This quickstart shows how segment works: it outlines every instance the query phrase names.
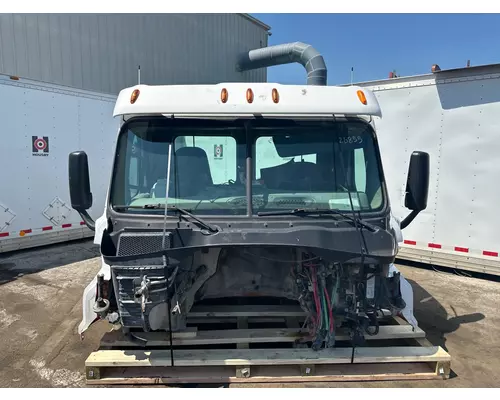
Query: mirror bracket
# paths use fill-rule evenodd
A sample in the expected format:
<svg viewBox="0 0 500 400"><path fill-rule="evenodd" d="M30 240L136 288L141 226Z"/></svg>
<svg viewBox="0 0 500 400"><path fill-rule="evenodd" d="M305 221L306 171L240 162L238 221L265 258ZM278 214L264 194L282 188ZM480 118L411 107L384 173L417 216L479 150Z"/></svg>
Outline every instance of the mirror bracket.
<svg viewBox="0 0 500 400"><path fill-rule="evenodd" d="M86 210L77 210L83 220L88 228L93 231L95 231L95 222Z"/></svg>
<svg viewBox="0 0 500 400"><path fill-rule="evenodd" d="M417 210L412 210L409 215L408 215L401 221L400 225L400 229L405 229L415 218L419 213L421 211Z"/></svg>

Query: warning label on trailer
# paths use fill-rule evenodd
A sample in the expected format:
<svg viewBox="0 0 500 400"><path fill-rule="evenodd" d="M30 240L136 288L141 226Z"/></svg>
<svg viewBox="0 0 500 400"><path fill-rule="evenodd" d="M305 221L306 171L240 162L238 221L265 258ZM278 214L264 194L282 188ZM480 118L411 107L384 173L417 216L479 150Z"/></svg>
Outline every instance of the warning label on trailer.
<svg viewBox="0 0 500 400"><path fill-rule="evenodd" d="M35 156L48 156L49 154L49 137L45 136L41 137L37 136L32 136L32 155Z"/></svg>
<svg viewBox="0 0 500 400"><path fill-rule="evenodd" d="M223 145L214 145L214 157L215 159L219 159L223 158Z"/></svg>

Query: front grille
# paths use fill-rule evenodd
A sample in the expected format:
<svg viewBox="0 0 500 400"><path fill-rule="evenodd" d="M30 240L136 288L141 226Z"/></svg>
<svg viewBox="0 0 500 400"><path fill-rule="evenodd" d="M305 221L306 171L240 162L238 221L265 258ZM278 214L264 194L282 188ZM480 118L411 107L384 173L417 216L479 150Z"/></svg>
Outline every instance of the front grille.
<svg viewBox="0 0 500 400"><path fill-rule="evenodd" d="M115 286L115 292L119 298L118 307L122 324L127 327L143 327L141 307L141 299L134 296L136 289L140 287L144 276L145 276L153 282L158 282L166 279L166 269L162 266L156 266L148 265L146 266L127 267L125 266L114 266L112 269ZM153 307L167 300L167 287L165 282L160 285L155 285L146 305L145 316L146 324L148 319L149 313Z"/></svg>
<svg viewBox="0 0 500 400"><path fill-rule="evenodd" d="M169 272L169 267L163 265L163 258L159 256L154 258L149 257L138 257L141 255L162 251L163 232L127 232L120 235L117 247L117 257L131 257L126 261L119 261L112 264L111 268L115 293L122 324L126 327L142 327L149 326L149 313L155 306L165 302L167 298L167 284L165 280ZM141 309L141 298L135 298L136 289L140 288L144 277L150 280L153 284L152 289L147 297L146 308L143 313ZM171 232L165 232L165 250L173 247L173 236ZM138 256L135 260L134 256Z"/></svg>
<svg viewBox="0 0 500 400"><path fill-rule="evenodd" d="M163 236L163 232L139 233L128 232L120 235L117 248L117 256L131 256L152 253L162 251ZM168 249L172 247L172 232L167 232L165 236L165 249Z"/></svg>

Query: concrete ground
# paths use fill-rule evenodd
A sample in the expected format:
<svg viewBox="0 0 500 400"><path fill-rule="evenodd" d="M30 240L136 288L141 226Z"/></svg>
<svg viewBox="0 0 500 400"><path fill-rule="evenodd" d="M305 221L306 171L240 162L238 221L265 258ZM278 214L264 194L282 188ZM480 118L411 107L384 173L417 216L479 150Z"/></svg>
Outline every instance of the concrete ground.
<svg viewBox="0 0 500 400"><path fill-rule="evenodd" d="M84 362L88 355L98 347L99 340L109 328L106 323L94 324L86 334L85 340L81 341L76 331L81 318L81 298L84 288L99 269L98 250L89 240L70 244L53 246L42 250L30 250L0 256L0 387L73 387L84 386ZM416 317L432 343L443 347L452 355L452 379L445 381L379 382L287 385L297 387L429 387L498 387L500 380L500 283L400 265L401 271L414 287Z"/></svg>

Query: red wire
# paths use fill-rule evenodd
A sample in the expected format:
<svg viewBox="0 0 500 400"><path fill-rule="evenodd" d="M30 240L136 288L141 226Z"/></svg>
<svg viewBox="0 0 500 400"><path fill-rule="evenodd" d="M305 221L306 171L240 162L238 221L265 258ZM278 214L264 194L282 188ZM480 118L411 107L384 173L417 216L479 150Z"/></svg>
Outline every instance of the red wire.
<svg viewBox="0 0 500 400"><path fill-rule="evenodd" d="M311 315L311 319L312 325L310 328L310 335L313 336L315 331L317 330L317 322L315 317L313 316L315 315ZM313 295L316 309L317 309L316 297L317 296ZM310 264L305 264L306 266L311 268L313 266ZM312 278L312 273L311 276ZM308 275L309 277L309 274Z"/></svg>
<svg viewBox="0 0 500 400"><path fill-rule="evenodd" d="M334 323L332 309L328 292L325 286L324 288L324 292L326 297L328 308L330 320L330 332L333 333L333 321Z"/></svg>
<svg viewBox="0 0 500 400"><path fill-rule="evenodd" d="M318 285L316 272L315 265L311 264L306 264L312 271L312 278L314 299L316 307L317 313L317 320L314 319L314 316L312 319L314 324L318 323L321 319L320 310L320 302L318 290L319 289ZM328 308L329 318L330 319L329 324L330 332L333 333L334 329L334 321L332 309L329 295L326 287L323 287L327 303Z"/></svg>
<svg viewBox="0 0 500 400"><path fill-rule="evenodd" d="M317 288L316 271L313 265L310 266L313 272L312 276L313 286L313 291L317 314L317 322L321 321L320 308L319 297Z"/></svg>
<svg viewBox="0 0 500 400"><path fill-rule="evenodd" d="M307 264L306 264L312 271L311 275L313 286L313 292L314 298L317 314L316 319L313 318L313 322L315 325L315 332L318 328L321 320L321 308L319 294L319 288L317 280L317 276L315 267L318 266L311 263Z"/></svg>

